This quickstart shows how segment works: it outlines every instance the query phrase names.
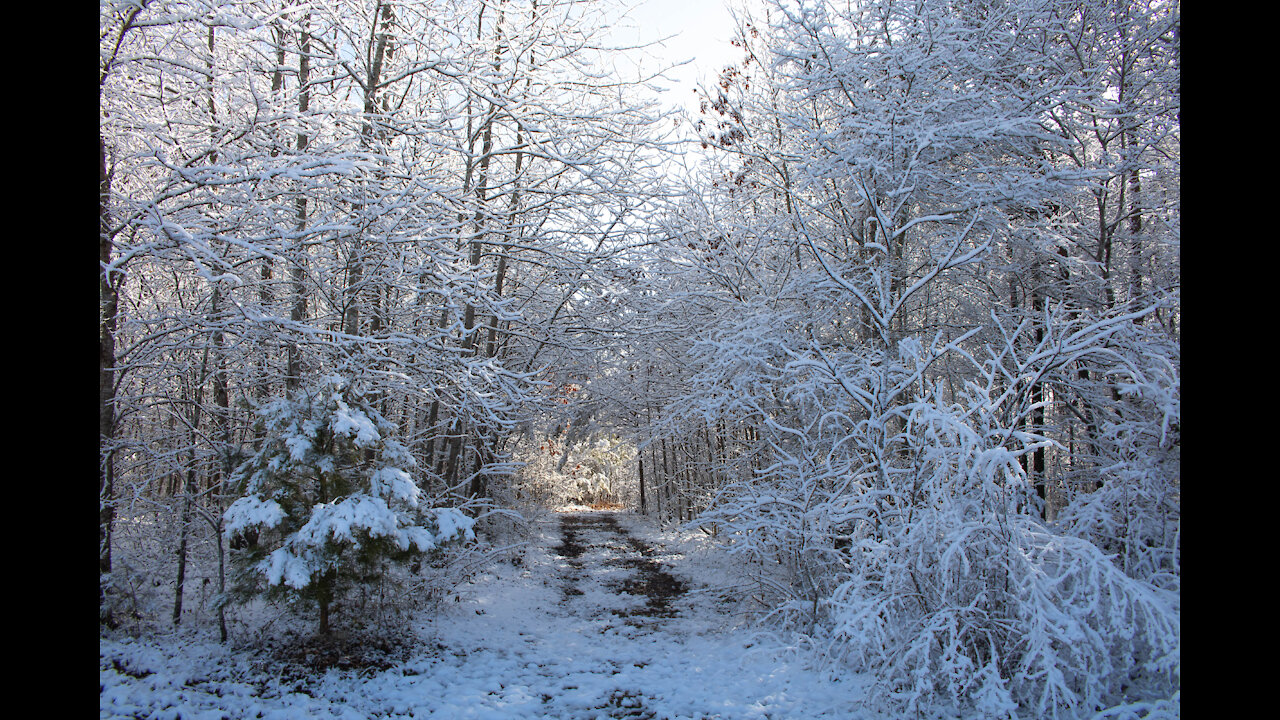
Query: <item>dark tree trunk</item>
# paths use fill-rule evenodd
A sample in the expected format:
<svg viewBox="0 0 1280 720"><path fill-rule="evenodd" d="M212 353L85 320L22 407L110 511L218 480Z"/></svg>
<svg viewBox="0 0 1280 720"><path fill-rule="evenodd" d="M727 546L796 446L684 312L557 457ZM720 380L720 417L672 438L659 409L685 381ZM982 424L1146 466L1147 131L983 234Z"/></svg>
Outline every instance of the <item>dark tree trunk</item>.
<svg viewBox="0 0 1280 720"><path fill-rule="evenodd" d="M638 468L639 474L639 496L640 510L641 514L646 514L645 478L643 457L643 453L637 453Z"/></svg>
<svg viewBox="0 0 1280 720"><path fill-rule="evenodd" d="M107 170L105 140L100 137L100 361L99 369L100 451L100 510L99 514L100 556L100 618L108 625L114 624L106 605L104 578L112 571L111 547L114 518L114 464L115 420L114 397L115 367L115 336L117 317L119 280L107 274L113 249L109 213L110 177Z"/></svg>
<svg viewBox="0 0 1280 720"><path fill-rule="evenodd" d="M300 193L295 202L296 229L298 238L292 262L292 283L293 301L289 317L295 326L305 318L307 310L307 300L305 288L305 268L304 263L305 245L302 240L302 232L306 227L308 212L308 198ZM309 110L310 35L306 27L310 18L308 14L303 20L303 28L299 41L299 115L304 116ZM286 385L290 391L300 386L302 371L301 348L296 340L289 345L287 362ZM296 138L297 150L301 155L307 148L310 140L305 132L298 132Z"/></svg>

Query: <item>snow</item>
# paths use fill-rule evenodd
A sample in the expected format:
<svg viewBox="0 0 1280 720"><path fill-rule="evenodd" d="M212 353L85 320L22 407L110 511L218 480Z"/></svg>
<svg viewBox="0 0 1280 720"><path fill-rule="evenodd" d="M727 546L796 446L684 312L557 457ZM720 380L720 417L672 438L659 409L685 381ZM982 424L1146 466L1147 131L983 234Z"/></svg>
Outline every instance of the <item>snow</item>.
<svg viewBox="0 0 1280 720"><path fill-rule="evenodd" d="M290 458L295 462L305 462L308 453L312 447L312 441L311 437L305 436L292 436L285 438L285 443L290 453Z"/></svg>
<svg viewBox="0 0 1280 720"><path fill-rule="evenodd" d="M388 497L404 501L412 507L417 507L421 493L419 489L407 472L395 467L383 467L374 472L370 478L371 491L375 495L381 497Z"/></svg>
<svg viewBox="0 0 1280 720"><path fill-rule="evenodd" d="M461 532L466 539L475 539L474 529L474 520L455 508L433 508L438 530L438 535L443 538L450 538Z"/></svg>
<svg viewBox="0 0 1280 720"><path fill-rule="evenodd" d="M659 550L654 559L691 588L672 602L679 616L629 624L617 613L643 601L605 586L626 570L603 562L605 549L592 547L581 556L586 574L581 595L563 595L567 562L552 549L561 539L558 518L554 513L537 522L522 567L500 562L460 590L460 602L450 602L417 623L421 649L406 661L384 671L332 669L303 681L284 679L251 650L222 644L194 629L144 639L104 634L100 642L100 717L265 718L548 718L582 720L613 717L757 719L774 718L877 718L856 706L864 680L830 677L807 649L790 646L782 636L750 628L732 602L722 601L712 590L738 581L731 560L694 534L660 535L642 518L617 512L618 524ZM441 516L441 530L470 529L466 523Z"/></svg>
<svg viewBox="0 0 1280 720"><path fill-rule="evenodd" d="M305 559L297 557L287 547L275 550L263 561L265 565L264 572L270 584L275 585L286 584L297 589L303 589L311 583L312 567Z"/></svg>
<svg viewBox="0 0 1280 720"><path fill-rule="evenodd" d="M354 437L354 442L357 447L371 447L379 441L381 437L374 424L363 412L349 407L339 398L337 402L337 409L333 412L332 429L335 434Z"/></svg>
<svg viewBox="0 0 1280 720"><path fill-rule="evenodd" d="M302 544L322 547L330 539L358 544L357 532L367 530L371 537L389 537L399 540L400 547L408 547L399 537L398 518L383 499L357 493L332 504L323 503L313 508L307 523L299 529L295 537Z"/></svg>
<svg viewBox="0 0 1280 720"><path fill-rule="evenodd" d="M635 567L618 561L621 543L580 527L576 530L581 556L565 557L560 513L535 518L521 562L496 561L439 605L424 609L411 625L414 648L408 657L386 669L333 669L288 675L270 655L256 653L252 645L263 617L242 617L229 645L218 644L208 627L161 631L140 639L108 631L100 636L100 718L434 718L595 720L609 718L753 720L821 719L882 720L892 717L865 704L874 694L874 680L830 659L830 648L751 623L745 612L746 582L741 559L698 531L660 533L642 516L576 508L574 514L609 518L654 551L646 556L687 586L685 592L670 598L675 617L646 616L644 597L617 590L622 580L635 577ZM928 720L974 720L1004 716L1015 704L991 660L986 668L972 668L977 681L974 710L963 712L938 704L921 704L918 717ZM1115 707L1097 718L1169 719L1181 716L1176 693L1172 698ZM270 581L302 587L309 583L309 563L282 550L268 558ZM472 521L454 509L437 509L439 534L473 533ZM925 652L956 618L944 612L929 620L936 626L907 652ZM1072 624L1075 618L1063 616L1044 620ZM943 563L961 564L968 560L958 556Z"/></svg>
<svg viewBox="0 0 1280 720"><path fill-rule="evenodd" d="M272 500L264 500L254 495L249 495L240 498L231 504L225 514L224 537L231 538L238 532L247 528L259 526L270 528L275 526L285 517L285 513L278 503Z"/></svg>
<svg viewBox="0 0 1280 720"><path fill-rule="evenodd" d="M285 584L301 590L309 585L314 574L331 561L321 551L331 540L359 545L361 533L367 532L370 537L387 537L403 550L415 546L424 553L436 548L441 542L461 534L468 539L474 539L473 521L454 508L432 509L439 531L433 534L428 528L402 524L403 520L382 498L357 493L333 503L322 503L313 508L310 517L286 545L272 552L259 566L271 585ZM276 503L259 501L255 498L243 498L232 505L229 523L237 529L254 524L254 520L278 520L277 514L284 515Z"/></svg>

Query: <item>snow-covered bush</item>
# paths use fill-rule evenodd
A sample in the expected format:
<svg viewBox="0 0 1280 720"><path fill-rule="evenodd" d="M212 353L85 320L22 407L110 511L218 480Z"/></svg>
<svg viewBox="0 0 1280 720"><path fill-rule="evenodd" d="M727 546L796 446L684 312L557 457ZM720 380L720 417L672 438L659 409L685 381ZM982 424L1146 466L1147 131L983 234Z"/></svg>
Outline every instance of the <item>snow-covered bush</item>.
<svg viewBox="0 0 1280 720"><path fill-rule="evenodd" d="M1126 339L1115 350L1132 349L1122 356L1124 366L1107 368L1115 379L1115 392L1098 403L1107 411L1097 413L1098 437L1094 444L1098 474L1073 487L1069 504L1056 520L1063 532L1089 540L1113 558L1117 566L1129 576L1175 590L1180 586L1180 380L1177 368L1179 349L1151 332L1132 326Z"/></svg>
<svg viewBox="0 0 1280 720"><path fill-rule="evenodd" d="M703 389L684 410L757 426L772 461L724 486L713 507L695 521L715 526L752 568L773 623L826 643L831 654L878 678L872 696L884 707L913 714L942 700L995 717L1075 717L1131 704L1175 705L1180 683L1180 607L1176 589L1176 531L1179 513L1175 484L1150 483L1150 478L1176 471L1176 458L1145 448L1128 451L1112 438L1158 436L1161 426L1177 427L1176 374L1148 345L1132 345L1130 317L1082 318L1052 309L1039 336L1028 322L1005 328L995 318L985 360L978 361L957 341L902 339L894 355L865 346L826 347L794 337L784 316L769 329L764 317L744 317L695 349ZM1028 471L1032 455L1055 441L1023 421L1034 411L1033 385L1076 381L1076 362L1108 367L1106 380L1133 396L1126 411L1112 410L1098 445L1130 460L1128 475L1107 475L1101 490L1077 496L1056 525L1043 520L1043 502ZM1141 532L1142 542L1105 537L1105 526ZM950 358L952 377L929 372ZM1143 508L1161 510L1139 521ZM1141 560L1138 573L1126 552Z"/></svg>
<svg viewBox="0 0 1280 720"><path fill-rule="evenodd" d="M410 473L416 463L406 448L390 436L395 428L340 377L327 377L291 397L271 401L258 408L267 433L261 449L237 470L234 479L243 494L226 510L224 534L231 542L240 595L264 594L317 607L320 633L330 633L329 611L352 587L385 579L394 565L402 567L451 543L474 538L473 520L455 508L427 508Z"/></svg>
<svg viewBox="0 0 1280 720"><path fill-rule="evenodd" d="M896 493L888 496L888 504L906 510L857 535L849 554L849 567L830 599L834 643L856 667L873 670L880 680L877 689L883 699L912 712L942 696L959 705L972 705L989 717L1071 717L1138 700L1159 702L1175 695L1180 683L1179 601L1176 594L1128 576L1095 544L1048 529L1031 508L1033 494L1018 457L1032 447L1001 426L993 383L969 384L963 402L944 408L932 396L908 406L907 430L901 437L915 461L909 498Z"/></svg>

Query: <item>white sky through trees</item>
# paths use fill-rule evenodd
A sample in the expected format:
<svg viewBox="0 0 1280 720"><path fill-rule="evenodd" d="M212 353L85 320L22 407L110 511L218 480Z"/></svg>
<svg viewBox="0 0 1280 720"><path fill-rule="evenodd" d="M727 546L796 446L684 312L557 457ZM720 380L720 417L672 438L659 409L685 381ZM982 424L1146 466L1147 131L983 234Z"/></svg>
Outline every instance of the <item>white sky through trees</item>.
<svg viewBox="0 0 1280 720"><path fill-rule="evenodd" d="M700 83L711 84L722 67L740 60L741 50L730 45L734 32L734 22L724 0L637 0L634 7L613 26L610 39L617 44L644 44L660 42L635 55L642 57L642 69L647 70L689 61L665 74L670 81L660 84L666 89L662 97L664 104L683 106L696 115L698 104L694 89Z"/></svg>

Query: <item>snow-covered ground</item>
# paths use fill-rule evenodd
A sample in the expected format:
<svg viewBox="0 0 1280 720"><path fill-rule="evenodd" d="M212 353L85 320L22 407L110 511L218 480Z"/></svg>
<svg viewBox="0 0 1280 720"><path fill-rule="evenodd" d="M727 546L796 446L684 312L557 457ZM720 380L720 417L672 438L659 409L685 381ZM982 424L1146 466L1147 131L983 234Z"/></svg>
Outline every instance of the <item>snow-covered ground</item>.
<svg viewBox="0 0 1280 720"><path fill-rule="evenodd" d="M406 661L385 670L328 670L309 679L287 679L250 654L191 633L146 640L104 636L100 644L100 718L412 718L701 719L875 718L858 707L861 680L836 679L816 668L807 652L786 646L784 639L753 631L714 588L732 582L723 557L692 536L658 535L642 519L621 512L570 515L551 514L538 521L523 564L498 563L461 591L464 599L421 621L422 647ZM639 567L657 567L681 581L684 592L663 599L658 611L645 596L622 591L628 580L634 592ZM564 527L577 530L578 555L565 549ZM605 515L624 533L609 530Z"/></svg>

